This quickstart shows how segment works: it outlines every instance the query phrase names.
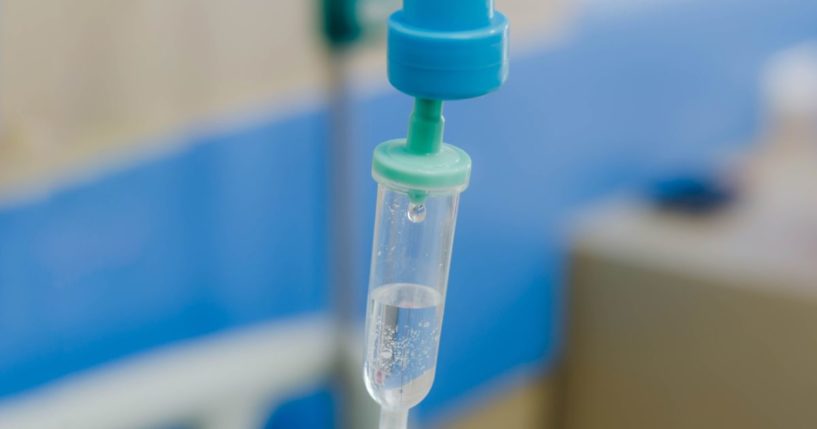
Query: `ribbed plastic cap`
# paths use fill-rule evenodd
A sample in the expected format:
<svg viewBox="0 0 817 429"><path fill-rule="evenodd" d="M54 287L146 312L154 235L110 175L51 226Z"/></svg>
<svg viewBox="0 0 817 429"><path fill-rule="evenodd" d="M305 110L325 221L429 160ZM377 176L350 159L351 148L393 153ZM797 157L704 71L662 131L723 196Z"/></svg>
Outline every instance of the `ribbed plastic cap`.
<svg viewBox="0 0 817 429"><path fill-rule="evenodd" d="M508 71L507 47L508 43L508 22L501 13L494 11L492 0L404 0L403 9L394 13L389 19L388 44L388 73L391 84L399 90L415 97L442 100L470 98L483 95L500 87L506 79Z"/></svg>

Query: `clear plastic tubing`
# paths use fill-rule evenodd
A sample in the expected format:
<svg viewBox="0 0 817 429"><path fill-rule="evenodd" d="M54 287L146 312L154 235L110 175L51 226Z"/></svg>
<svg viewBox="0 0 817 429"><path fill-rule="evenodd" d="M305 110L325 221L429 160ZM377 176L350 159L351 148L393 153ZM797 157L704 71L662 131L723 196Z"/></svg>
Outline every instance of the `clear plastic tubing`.
<svg viewBox="0 0 817 429"><path fill-rule="evenodd" d="M380 429L405 428L409 409L419 403L429 393L434 379L443 315L450 259L456 220L459 192L455 190L449 192L429 194L422 203L413 203L407 191L379 184L366 327L365 381L369 393L382 407Z"/></svg>
<svg viewBox="0 0 817 429"><path fill-rule="evenodd" d="M471 171L471 158L461 149L442 142L444 123L441 100L416 99L407 138L387 141L376 146L372 160L372 175L378 184L371 271L369 275L369 293L366 317L366 348L363 372L368 392L381 407L380 429L406 429L409 410L423 400L431 389L436 368L449 268L460 193L467 187Z"/></svg>

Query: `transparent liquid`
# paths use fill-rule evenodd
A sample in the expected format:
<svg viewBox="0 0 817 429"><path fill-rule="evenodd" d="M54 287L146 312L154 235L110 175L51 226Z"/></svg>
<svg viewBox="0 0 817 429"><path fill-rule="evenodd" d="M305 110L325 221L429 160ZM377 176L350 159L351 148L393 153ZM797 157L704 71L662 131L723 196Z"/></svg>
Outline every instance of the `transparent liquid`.
<svg viewBox="0 0 817 429"><path fill-rule="evenodd" d="M431 287L415 284L397 283L379 287L370 292L367 323L366 356L364 376L368 392L382 407L390 409L405 409L417 405L429 392L434 379L443 309L443 299L440 293Z"/></svg>

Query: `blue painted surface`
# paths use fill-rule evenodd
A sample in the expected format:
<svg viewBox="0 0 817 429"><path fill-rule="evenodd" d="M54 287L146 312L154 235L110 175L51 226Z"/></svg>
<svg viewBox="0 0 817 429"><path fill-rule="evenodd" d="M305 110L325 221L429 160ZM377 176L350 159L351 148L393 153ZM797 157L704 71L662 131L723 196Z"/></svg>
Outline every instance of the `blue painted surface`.
<svg viewBox="0 0 817 429"><path fill-rule="evenodd" d="M510 81L505 89L482 99L447 104L447 140L467 149L475 162L471 187L462 198L437 381L420 415L433 415L475 388L522 364L549 365L558 353L564 224L570 214L597 198L615 190L637 187L654 177L678 170L707 167L718 155L751 138L758 131L757 79L760 65L774 51L806 37L817 37L817 2L798 0L679 2L638 14L586 15L573 35L560 45L512 61ZM326 309L325 117L320 108L302 115L273 118L226 132L192 136L190 149L59 191L44 199L0 210L0 396L6 396L95 365L179 340L282 316ZM408 98L392 93L359 101L357 115L360 141L354 201L364 238L359 248L360 272L367 272L375 187L367 172L371 151L378 142L404 134L410 107ZM329 411L320 396L293 408L304 413ZM361 282L358 301L363 307L365 282ZM290 428L299 419L282 417Z"/></svg>
<svg viewBox="0 0 817 429"><path fill-rule="evenodd" d="M331 389L325 387L296 398L276 408L265 425L265 429L331 429L335 427L335 420L331 412L337 405Z"/></svg>
<svg viewBox="0 0 817 429"><path fill-rule="evenodd" d="M324 121L320 112L206 137L190 150L128 169L93 182L64 189L44 199L0 212L0 342L0 395L7 395L97 364L179 340L281 316L324 309L325 299L325 242L323 153ZM298 163L304 169L293 172L281 164ZM278 145L275 141L300 141L298 145Z"/></svg>

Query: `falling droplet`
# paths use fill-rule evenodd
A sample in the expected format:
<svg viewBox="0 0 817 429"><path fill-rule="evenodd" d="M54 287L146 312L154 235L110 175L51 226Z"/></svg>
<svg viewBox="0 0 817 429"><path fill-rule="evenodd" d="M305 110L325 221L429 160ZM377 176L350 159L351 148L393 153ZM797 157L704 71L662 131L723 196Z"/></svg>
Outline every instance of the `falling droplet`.
<svg viewBox="0 0 817 429"><path fill-rule="evenodd" d="M418 204L410 203L407 212L407 216L410 221L414 223L420 223L425 219L426 215L426 209L424 204Z"/></svg>

